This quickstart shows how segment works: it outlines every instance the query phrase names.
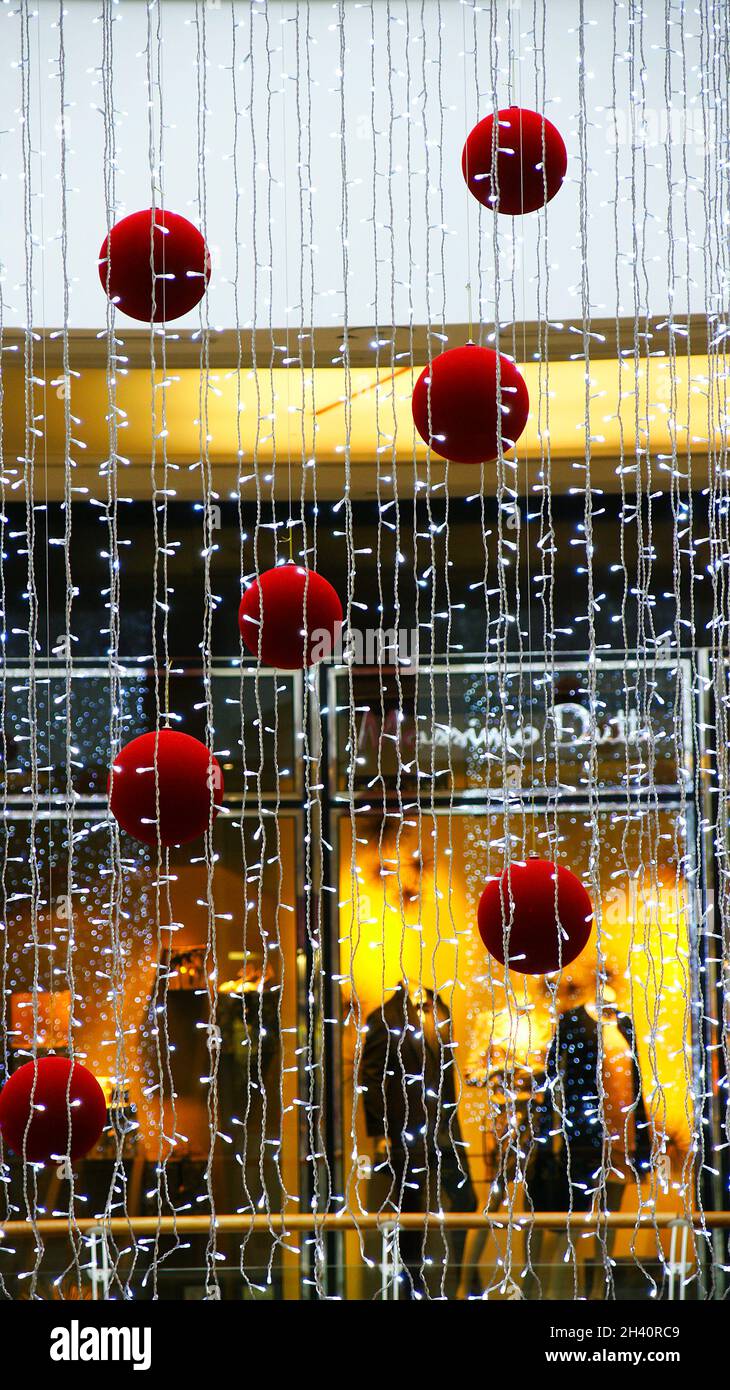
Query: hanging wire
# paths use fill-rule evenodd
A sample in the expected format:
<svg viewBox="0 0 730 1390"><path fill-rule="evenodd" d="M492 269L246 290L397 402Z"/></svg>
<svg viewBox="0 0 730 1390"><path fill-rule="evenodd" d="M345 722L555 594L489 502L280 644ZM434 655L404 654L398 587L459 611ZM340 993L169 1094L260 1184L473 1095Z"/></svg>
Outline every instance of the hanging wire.
<svg viewBox="0 0 730 1390"><path fill-rule="evenodd" d="M8 485L12 481L7 471L5 429L6 386L5 381L5 265L0 261L0 376L0 609L2 652L2 671L0 679L0 753L3 767L8 768L8 736L7 729L8 695L7 646L8 639L7 588L6 565ZM2 945L0 949L0 988L2 995L0 1010L2 1037L0 1042L3 1080L9 1076L9 1046L8 973L9 969L8 918L8 867L10 840L8 829L8 778L3 776L1 792L2 822L5 827L0 862L0 906L2 929ZM3 1179L2 1211L4 1220L9 1219L11 1207L4 1143L0 1134L0 1169ZM11 1296L0 1270L0 1292L5 1299Z"/></svg>
<svg viewBox="0 0 730 1390"><path fill-rule="evenodd" d="M71 558L72 533L71 380L69 339L69 300L66 109L65 18L63 0L59 0L58 16L59 144L61 203L61 249L63 304L61 385L64 421L64 477L63 500L64 522L64 569L65 593L62 643L64 660L65 745L64 749L66 833L65 916L67 930L65 966L65 979L71 1003L68 1027L68 1050L71 1063L67 1092L67 1130L70 1144L72 1128L71 1087L75 1051L73 1002L76 996L74 960L76 941L74 862L75 798L73 767L73 669L72 630L74 589ZM81 1287L80 1257L82 1245L75 1219L75 1179L69 1153L66 1168L69 1182L68 1197L69 1236L72 1246L72 1268L77 1290ZM50 559L48 546L46 556L46 592L47 624L50 620L49 574ZM54 902L52 892L49 896L49 922L53 921ZM49 769L52 764L51 736L49 727L48 756ZM51 682L49 669L48 692L49 712L51 700ZM50 668L51 644L48 640L47 653ZM50 992L53 997L55 983L52 974ZM51 777L49 771L49 803L51 798ZM49 509L46 487L46 516ZM55 956L49 951L51 962Z"/></svg>
<svg viewBox="0 0 730 1390"><path fill-rule="evenodd" d="M26 518L28 629L27 714L30 744L30 809L28 839L30 894L30 927L33 956L32 1007L33 1028L32 1059L35 1064L38 1059L39 1007L42 944L39 935L39 912L42 892L38 846L40 787L39 783L37 669L39 606L35 562L36 540L36 442L40 434L35 422L35 364L33 291L34 273L32 103L32 48L29 7L24 0L20 7L21 134L23 169L23 218L25 274L24 387L24 407L23 480ZM35 1101L38 1073L35 1065L29 1100L29 1114L23 1137L23 1193L27 1218L32 1225L35 1241L35 1257L29 1285L31 1298L35 1293L45 1247L37 1227L38 1170L28 1162L27 1141Z"/></svg>
<svg viewBox="0 0 730 1390"><path fill-rule="evenodd" d="M111 258L108 254L106 268L105 343L106 424L108 454L98 472L105 490L104 519L106 527L109 583L108 602L109 764L110 770L106 818L109 857L108 896L104 905L111 961L110 988L114 1020L114 1084L120 1096L125 1092L128 1066L124 1018L124 962L121 937L123 917L124 873L119 828L110 810L116 758L121 747L123 728L123 695L120 662L120 562L119 551L118 430L124 414L117 402L117 374L120 358L116 333L116 310L110 294ZM117 162L114 66L114 8L112 0L103 0L101 34L101 75L103 99L104 141L102 167L107 245L116 217L116 184ZM119 1129L115 1133L115 1155L104 1210L104 1241L111 1254L111 1285L128 1297L138 1258L139 1243L130 1225L129 1232L132 1254L123 1285L119 1276L123 1252L117 1249L108 1228L114 1209L114 1195L119 1183L123 1194L122 1210L126 1213L126 1176L123 1162L122 1135Z"/></svg>
<svg viewBox="0 0 730 1390"><path fill-rule="evenodd" d="M160 805L159 748L161 728L170 728L170 691L168 545L167 377L166 326L163 319L161 331L154 326L159 295L164 304L166 234L161 232L162 272L155 269L155 248L157 227L163 227L165 208L163 180L164 174L161 17L159 1L153 26L154 4L146 5L145 62L148 119L147 129L151 208L150 227L150 274L152 294L149 333L151 449L150 459L151 527L153 543L152 594L150 622L155 739L154 748L155 820L161 826ZM177 1117L168 1028L167 997L172 961L172 906L170 898L170 852L158 836L153 885L157 972L153 995L156 1015L155 1044L157 1111L157 1160L155 1165L157 1220L150 1273L153 1298L159 1297L159 1265L180 1243L175 1224L172 1249L160 1256L161 1223L168 1210L175 1217L174 1206L170 1200L167 1164L176 1144ZM157 336L161 352L161 375L158 381ZM162 472L162 488L158 487L158 445ZM162 612L162 655L157 633ZM163 929L163 898L169 929ZM160 572L162 579L162 594L160 598Z"/></svg>

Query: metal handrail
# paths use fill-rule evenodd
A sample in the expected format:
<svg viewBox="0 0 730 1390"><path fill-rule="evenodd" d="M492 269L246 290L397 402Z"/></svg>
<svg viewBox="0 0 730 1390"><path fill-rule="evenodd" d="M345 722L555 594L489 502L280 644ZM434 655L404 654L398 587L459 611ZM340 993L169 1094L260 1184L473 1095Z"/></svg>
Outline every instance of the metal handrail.
<svg viewBox="0 0 730 1390"><path fill-rule="evenodd" d="M582 1212L549 1212L506 1214L435 1212L424 1213L370 1212L319 1213L223 1214L212 1218L204 1216L136 1216L107 1218L41 1218L37 1220L13 1220L0 1224L0 1237L77 1235L103 1231L109 1235L151 1236L169 1234L207 1234L213 1226L221 1234L267 1233L280 1234L297 1231L370 1231L397 1227L402 1230L419 1230L431 1226L449 1229L510 1229L517 1232L530 1227L540 1229L567 1226L603 1230L670 1229L677 1221L701 1229L730 1228L730 1211L678 1212L663 1211L658 1213Z"/></svg>

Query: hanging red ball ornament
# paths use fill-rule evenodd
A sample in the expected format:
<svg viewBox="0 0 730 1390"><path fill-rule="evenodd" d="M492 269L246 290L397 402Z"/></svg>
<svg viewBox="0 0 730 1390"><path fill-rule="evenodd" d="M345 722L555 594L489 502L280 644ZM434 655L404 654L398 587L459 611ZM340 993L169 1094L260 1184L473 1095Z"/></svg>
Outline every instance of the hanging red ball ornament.
<svg viewBox="0 0 730 1390"><path fill-rule="evenodd" d="M92 1072L82 1064L64 1057L44 1056L23 1065L10 1077L0 1093L0 1129L4 1141L16 1155L25 1154L28 1161L43 1163L70 1155L72 1160L82 1157L95 1147L106 1124L106 1101L101 1087Z"/></svg>
<svg viewBox="0 0 730 1390"><path fill-rule="evenodd" d="M183 216L161 209L148 209L133 213L115 224L102 244L98 268L102 286L119 308L131 318L144 322L165 322L179 318L193 309L205 294L211 272L209 252L201 232ZM154 266L154 306L153 301L153 274L151 260Z"/></svg>
<svg viewBox="0 0 730 1390"><path fill-rule="evenodd" d="M457 463L479 463L492 461L498 457L500 435L504 452L509 451L521 436L529 416L529 396L524 379L512 361L490 349L471 344L448 350L436 357L418 378L412 396L413 420L420 436L436 453Z"/></svg>
<svg viewBox="0 0 730 1390"><path fill-rule="evenodd" d="M319 574L291 562L263 572L244 592L239 609L239 626L242 638L249 651L260 657L264 665L287 670L301 669L334 654L343 621L342 604L333 586Z"/></svg>
<svg viewBox="0 0 730 1390"><path fill-rule="evenodd" d="M500 964L505 964L504 941L507 932L510 968L521 973L539 975L551 973L568 965L578 957L588 942L592 930L593 912L590 897L577 876L561 864L557 866L557 922L556 920L556 864L535 857L523 862L513 862L502 875L487 884L478 905L478 927L482 940L490 953Z"/></svg>
<svg viewBox="0 0 730 1390"><path fill-rule="evenodd" d="M539 113L526 108L512 106L498 112L498 126L495 138L493 115L487 116L474 127L467 138L462 155L462 170L469 189L481 204L496 211L513 216L533 212L548 203L561 188L567 170L567 150L557 127ZM496 149L496 178L492 169Z"/></svg>
<svg viewBox="0 0 730 1390"><path fill-rule="evenodd" d="M158 842L157 802L159 796L159 841L163 846L180 845L202 836L209 827L212 801L213 812L222 804L223 780L220 765L202 742L180 731L161 728L160 733L149 732L133 740L121 749L114 762L111 779L111 810L122 829L141 842L155 847Z"/></svg>

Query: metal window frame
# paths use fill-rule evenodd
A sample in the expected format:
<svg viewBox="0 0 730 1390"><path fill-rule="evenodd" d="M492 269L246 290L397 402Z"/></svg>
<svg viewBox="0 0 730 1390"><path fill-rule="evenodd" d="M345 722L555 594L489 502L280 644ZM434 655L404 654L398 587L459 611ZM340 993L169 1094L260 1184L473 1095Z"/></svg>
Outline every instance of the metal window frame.
<svg viewBox="0 0 730 1390"><path fill-rule="evenodd" d="M260 799L263 805L272 800L286 805L302 803L304 787L303 770L297 747L298 731L302 728L303 710L302 675L297 672L284 672L233 658L227 660L218 658L210 668L211 681L225 679L247 680L255 683L265 680L272 681L275 692L279 692L279 683L284 680L290 684L292 699L292 713L291 788L287 790L263 789ZM88 679L109 680L109 666L99 662L97 658L75 658L71 676L72 682ZM55 663L45 661L35 663L33 680L37 686L50 680L66 683L66 666L62 659ZM125 659L120 660L115 673L121 680L134 679L152 681L155 673L152 665ZM189 664L174 664L170 673L177 679L203 677L203 665ZM258 794L244 787L241 792L224 793L223 800L225 804L240 806L251 800L259 800ZM15 663L3 669L3 683L18 679L28 680L30 666ZM78 794L73 805L103 806L107 800L105 793ZM50 796L44 793L40 799L44 804L66 805L66 799L62 792ZM6 796L8 808L27 802L27 794L12 792Z"/></svg>

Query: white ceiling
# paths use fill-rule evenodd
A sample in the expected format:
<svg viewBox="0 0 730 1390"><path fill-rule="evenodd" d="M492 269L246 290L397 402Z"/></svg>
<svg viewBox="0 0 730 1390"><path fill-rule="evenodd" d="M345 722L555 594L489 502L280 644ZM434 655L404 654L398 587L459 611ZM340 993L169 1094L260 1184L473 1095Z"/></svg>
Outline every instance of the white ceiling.
<svg viewBox="0 0 730 1390"><path fill-rule="evenodd" d="M460 155L466 129L492 108L489 3L477 11L477 64L472 51L474 10L456 0L374 0L372 4L346 0L345 10L344 120L348 215L347 317L352 324L467 321L470 266L475 317L493 318L496 294L494 218L470 199L460 174ZM235 172L239 187L239 322L339 325L345 313L342 219L342 133L339 8L332 2L235 4L238 159L233 157L232 8L228 0L208 0L198 12L205 21L207 60L205 220L214 262L208 314L213 327L235 324ZM677 313L708 303L701 249L706 242L705 166L698 17L685 7L684 58L679 24L671 29L672 139L666 142L664 0L644 5L643 34L635 28L635 47L643 46L646 135L631 155L631 121L642 122L642 83L630 69L628 8L617 5L614 64L614 9L608 0L586 0L586 264L591 310L596 315L663 313L669 304L668 157L674 188L674 299ZM515 97L533 108L544 70L546 113L561 128L569 150L569 178L546 214L519 220L499 219L500 317L568 319L581 314L578 0L524 0L513 4ZM95 266L105 229L100 0L66 0L65 41L69 128L68 185L70 320L73 326L102 328L105 305ZM58 2L38 0L31 21L31 202L34 245L33 318L37 325L58 326L63 312L60 240ZM195 5L187 0L163 0L164 204L199 221L196 165L198 130ZM15 1L0 8L0 147L4 323L11 327L26 322L19 8ZM118 158L117 216L149 204L145 3L123 0L114 7L115 132ZM305 161L310 107L314 286L300 232L300 205L309 217ZM507 45L509 3L498 0L500 104L509 100ZM545 56L532 43L533 10L547 29ZM375 25L375 122L371 116L371 24ZM612 222L617 173L619 179L618 248ZM712 178L718 156L713 135L708 150ZM615 67L618 150L612 111ZM305 80L307 25L311 82ZM549 303L545 302L545 263L549 263ZM301 76L296 83L298 39Z"/></svg>

